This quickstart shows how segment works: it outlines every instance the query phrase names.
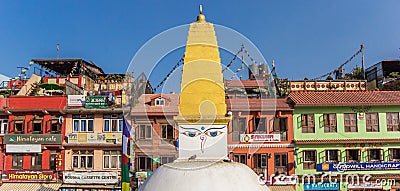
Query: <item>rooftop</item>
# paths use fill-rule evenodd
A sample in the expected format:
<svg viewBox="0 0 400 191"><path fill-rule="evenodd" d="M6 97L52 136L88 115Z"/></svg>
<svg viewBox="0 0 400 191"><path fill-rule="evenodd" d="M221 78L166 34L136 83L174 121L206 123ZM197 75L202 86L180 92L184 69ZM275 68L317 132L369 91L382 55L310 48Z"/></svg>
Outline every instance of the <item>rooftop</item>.
<svg viewBox="0 0 400 191"><path fill-rule="evenodd" d="M296 106L346 106L369 105L400 105L400 91L350 91L345 92L291 92L289 95L289 102L294 104Z"/></svg>

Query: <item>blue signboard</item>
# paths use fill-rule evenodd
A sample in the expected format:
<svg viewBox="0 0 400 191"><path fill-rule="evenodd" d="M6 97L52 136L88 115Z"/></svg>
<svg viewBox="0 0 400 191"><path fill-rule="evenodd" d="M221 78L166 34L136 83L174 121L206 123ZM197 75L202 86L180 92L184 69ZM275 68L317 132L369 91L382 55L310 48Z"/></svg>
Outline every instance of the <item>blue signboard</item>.
<svg viewBox="0 0 400 191"><path fill-rule="evenodd" d="M349 171L372 170L400 170L400 162L368 162L366 163L340 163L334 164L330 163L322 164L317 164L317 170L318 172L329 171L336 171L340 172Z"/></svg>
<svg viewBox="0 0 400 191"><path fill-rule="evenodd" d="M322 182L317 182L315 183L304 183L304 190L340 190L340 184L338 183Z"/></svg>

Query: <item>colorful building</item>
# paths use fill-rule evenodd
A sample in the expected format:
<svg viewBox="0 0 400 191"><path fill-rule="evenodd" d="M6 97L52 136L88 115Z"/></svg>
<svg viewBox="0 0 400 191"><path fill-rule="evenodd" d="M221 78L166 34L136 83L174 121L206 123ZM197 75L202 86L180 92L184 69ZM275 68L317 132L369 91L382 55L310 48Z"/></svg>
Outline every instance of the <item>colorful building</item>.
<svg viewBox="0 0 400 191"><path fill-rule="evenodd" d="M42 183L48 183L45 187L56 189L61 185L60 178L60 173L63 169L62 163L63 159L63 149L62 144L64 124L64 116L63 109L66 104L66 96L11 96L5 108L8 116L8 134L4 135L3 142L5 154L4 163L3 176L2 180L3 184L0 188L0 190L6 190L11 188L16 189L39 188ZM3 122L7 121L4 117Z"/></svg>
<svg viewBox="0 0 400 191"><path fill-rule="evenodd" d="M226 101L228 108L227 110L232 112L233 120L229 123L228 130L229 134L228 139L229 156L231 160L242 163L247 165L258 174L262 174L266 176L265 182L277 189L292 190L296 180L289 176L294 174L294 149L292 117L293 110L286 102L286 98L268 98L268 88L265 80L235 80L225 82L226 85L227 97ZM279 181L269 178L275 175L285 175L285 181Z"/></svg>
<svg viewBox="0 0 400 191"><path fill-rule="evenodd" d="M65 168L63 172L63 184L61 187L63 191L74 191L99 190L108 191L121 189L122 144L123 117L122 104L122 87L123 77L117 78L97 79L93 87L86 91L93 95L68 95L67 105L64 109L66 116L65 122L66 126L65 130L66 134L66 138L63 143L65 150Z"/></svg>
<svg viewBox="0 0 400 191"><path fill-rule="evenodd" d="M399 126L400 92L396 91L352 91L350 92L293 92L289 94L289 101L294 107L293 121L294 127L296 175L299 179L295 190L399 190L400 170L400 130Z"/></svg>
<svg viewBox="0 0 400 191"><path fill-rule="evenodd" d="M142 184L147 176L151 174L155 169L161 165L172 162L178 157L178 153L176 149L178 134L177 126L172 118L178 114L179 94L144 94L139 97L137 105L133 108L131 112L133 128L135 129L135 138L134 156L134 163L136 174L137 185Z"/></svg>

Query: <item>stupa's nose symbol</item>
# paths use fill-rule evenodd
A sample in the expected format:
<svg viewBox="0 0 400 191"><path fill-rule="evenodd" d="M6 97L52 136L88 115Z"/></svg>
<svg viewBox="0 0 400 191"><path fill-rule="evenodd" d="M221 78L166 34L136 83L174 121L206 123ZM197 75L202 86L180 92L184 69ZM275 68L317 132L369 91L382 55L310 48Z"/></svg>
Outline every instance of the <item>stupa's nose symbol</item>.
<svg viewBox="0 0 400 191"><path fill-rule="evenodd" d="M213 127L206 129L203 125L200 129L196 128L190 128L182 127L181 125L181 127L184 131L180 133L182 134L192 138L197 137L199 136L200 142L200 146L202 153L204 153L205 145L205 143L207 139L207 137L216 137L224 133L222 132L224 131L220 131L226 127L227 126L219 127Z"/></svg>

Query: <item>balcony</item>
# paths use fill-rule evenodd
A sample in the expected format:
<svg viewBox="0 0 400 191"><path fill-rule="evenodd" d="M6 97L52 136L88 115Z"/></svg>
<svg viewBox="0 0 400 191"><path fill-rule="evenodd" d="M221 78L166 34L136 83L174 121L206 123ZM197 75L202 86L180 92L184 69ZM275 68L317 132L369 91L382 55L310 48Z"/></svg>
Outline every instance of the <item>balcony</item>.
<svg viewBox="0 0 400 191"><path fill-rule="evenodd" d="M288 167L284 166L279 166L274 168L274 172L277 174L288 174Z"/></svg>
<svg viewBox="0 0 400 191"><path fill-rule="evenodd" d="M266 168L253 168L253 171L257 174L264 174L265 175Z"/></svg>

